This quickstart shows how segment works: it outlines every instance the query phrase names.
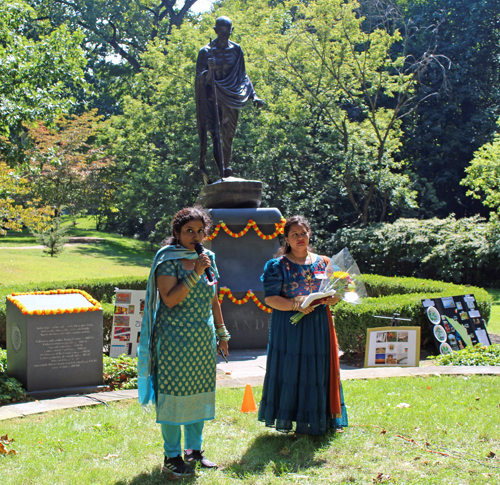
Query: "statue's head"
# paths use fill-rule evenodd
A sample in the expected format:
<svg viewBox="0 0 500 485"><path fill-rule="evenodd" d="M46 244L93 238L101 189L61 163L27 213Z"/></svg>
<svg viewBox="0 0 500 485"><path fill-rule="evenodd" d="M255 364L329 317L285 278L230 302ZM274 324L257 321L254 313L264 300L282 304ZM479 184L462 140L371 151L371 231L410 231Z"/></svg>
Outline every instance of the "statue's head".
<svg viewBox="0 0 500 485"><path fill-rule="evenodd" d="M217 17L214 29L218 36L219 35L225 36L229 37L233 30L232 25L232 20L225 16L222 16L218 18Z"/></svg>

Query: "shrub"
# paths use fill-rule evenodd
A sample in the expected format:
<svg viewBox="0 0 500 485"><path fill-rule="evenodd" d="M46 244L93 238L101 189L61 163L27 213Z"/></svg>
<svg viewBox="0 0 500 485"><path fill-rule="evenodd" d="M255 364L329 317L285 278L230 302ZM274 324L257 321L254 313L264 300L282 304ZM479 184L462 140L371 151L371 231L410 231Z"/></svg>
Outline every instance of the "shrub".
<svg viewBox="0 0 500 485"><path fill-rule="evenodd" d="M361 271L368 274L411 276L483 286L497 286L500 281L500 229L497 223L486 222L478 216L458 219L451 215L445 219L418 220L414 219L400 219L394 223L381 223L363 227L342 229L336 232L330 240L324 243L333 254L346 246L358 264Z"/></svg>
<svg viewBox="0 0 500 485"><path fill-rule="evenodd" d="M361 304L355 305L342 302L333 307L336 331L340 348L347 354L352 353L365 352L367 328L390 326L389 320L376 319L375 315L388 316L398 313L404 318L412 318L411 322L400 322L401 326L420 326L422 341L431 337L429 326L422 304L421 299L468 294L474 294L480 311L485 321L489 320L491 309L491 297L484 289L448 283L411 278L396 277L392 278L374 275L364 275L368 296Z"/></svg>
<svg viewBox="0 0 500 485"><path fill-rule="evenodd" d="M119 389L137 389L137 358L132 358L122 355L117 358L113 358L106 356L103 357L103 372L104 384L108 386L110 390Z"/></svg>
<svg viewBox="0 0 500 485"><path fill-rule="evenodd" d="M477 343L474 347L467 347L462 350L445 355L440 355L435 358L436 365L485 366L500 366L500 344L491 345L487 347Z"/></svg>
<svg viewBox="0 0 500 485"><path fill-rule="evenodd" d="M53 283L0 286L0 347L6 348L6 296L14 292L21 292L44 291L54 289L67 289L71 288L84 290L103 305L103 343L106 348L109 348L112 323L114 308L111 303L115 293L115 288L138 290L145 290L147 285L147 277L136 278L135 277L92 279L81 281L51 282Z"/></svg>
<svg viewBox="0 0 500 485"><path fill-rule="evenodd" d="M1 405L23 401L27 399L26 393L21 384L17 379L10 377L6 374L7 370L7 354L6 350L0 349L0 405Z"/></svg>

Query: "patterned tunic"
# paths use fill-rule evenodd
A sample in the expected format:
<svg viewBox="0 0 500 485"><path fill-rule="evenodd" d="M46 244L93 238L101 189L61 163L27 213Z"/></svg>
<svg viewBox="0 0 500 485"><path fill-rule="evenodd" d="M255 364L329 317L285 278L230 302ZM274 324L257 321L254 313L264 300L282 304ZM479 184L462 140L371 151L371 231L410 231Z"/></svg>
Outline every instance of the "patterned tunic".
<svg viewBox="0 0 500 485"><path fill-rule="evenodd" d="M183 301L169 309L161 300L157 316L153 339L153 348L157 349L153 363L154 386L156 395L157 422L172 424L188 424L199 421L213 419L215 415L216 347L214 323L211 305L217 286L209 286L204 275ZM159 264L155 275L175 276L180 282L189 272L183 268L181 260L169 260ZM210 254L213 269L215 267L214 253Z"/></svg>

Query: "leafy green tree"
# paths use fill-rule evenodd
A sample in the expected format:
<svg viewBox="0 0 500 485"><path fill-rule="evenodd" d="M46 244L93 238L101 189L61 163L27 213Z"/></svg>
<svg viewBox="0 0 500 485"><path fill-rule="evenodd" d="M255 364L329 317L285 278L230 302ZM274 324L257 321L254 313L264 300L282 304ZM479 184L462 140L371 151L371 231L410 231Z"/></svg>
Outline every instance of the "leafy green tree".
<svg viewBox="0 0 500 485"><path fill-rule="evenodd" d="M123 59L136 70L140 70L141 66L140 55L145 52L148 42L158 39L166 40L173 27L179 27L191 8L198 0L184 0L181 6L176 0L122 0L118 2L109 2L105 0L30 0L31 5L39 12L40 17L49 19L53 26L68 25L71 30L75 31L82 29L86 35L86 42L100 47L101 55L105 56L113 54Z"/></svg>
<svg viewBox="0 0 500 485"><path fill-rule="evenodd" d="M30 188L27 180L20 175L19 171L12 169L4 162L0 159L0 236L5 235L8 230L17 231L21 231L24 225L33 230L41 230L49 220L53 214L53 212L50 207L37 207L38 201L28 200L23 202L23 198L30 194Z"/></svg>
<svg viewBox="0 0 500 485"><path fill-rule="evenodd" d="M493 141L482 146L474 153L474 157L469 165L465 170L467 175L461 182L461 184L468 187L467 195L472 196L476 199L481 200L484 205L495 210L500 210L500 133L496 133ZM498 124L500 128L500 118Z"/></svg>
<svg viewBox="0 0 500 485"><path fill-rule="evenodd" d="M273 152L282 147L279 157L288 162L272 176L281 178L281 182L298 190L310 198L325 197L325 188L329 195L336 192L348 201L355 219L361 222L385 218L390 206L413 206L416 194L412 189L404 161L394 158L400 147L401 117L406 107L412 103L416 81L414 70L405 71L404 56L391 57L391 47L402 38L397 31L392 34L382 29L366 30L363 25L364 19L358 16L358 3L332 0L322 0L315 2L290 2L270 10L263 4L247 8L238 16L241 23L247 15L251 20L244 23L245 35L252 39L250 55L260 60L259 66L264 72L257 77L271 87L267 91L276 129L265 132L273 137L283 135L284 139L271 142ZM235 10L241 5L235 1Z"/></svg>
<svg viewBox="0 0 500 485"><path fill-rule="evenodd" d="M83 85L83 67L85 63L80 44L83 36L78 32L70 33L65 26L60 26L49 34L32 38L29 34L35 13L23 0L5 0L0 5L0 77L2 81L0 85L0 102L2 109L2 115L0 119L0 152L8 162L18 158L24 122L36 120L51 120L58 114L71 108L74 102L72 95L74 87Z"/></svg>
<svg viewBox="0 0 500 485"><path fill-rule="evenodd" d="M56 120L54 126L50 127L41 121L27 126L28 135L31 145L28 151L29 163L26 176L30 182L32 195L42 201L44 205L49 205L54 208L56 218L60 215L63 208L67 208L73 214L87 210L97 211L101 206L108 204L114 188L105 171L113 161L106 155L106 147L99 145L95 140L100 128L99 123L101 117L96 115L96 110L80 115L74 115L70 117L62 116Z"/></svg>
<svg viewBox="0 0 500 485"><path fill-rule="evenodd" d="M474 152L486 143L490 142L495 131L495 123L500 114L500 13L497 0L472 1L468 0L396 0L408 22L408 54L415 56L424 51L433 56L437 48L445 60L440 64L434 63L420 78L417 92L419 104L405 119L403 143L401 157L408 161L415 169L421 192L419 199L420 211L413 213L422 217L434 215L441 217L453 212L459 217L485 211L481 206L466 197L465 188L459 184L465 175L464 171L473 157Z"/></svg>

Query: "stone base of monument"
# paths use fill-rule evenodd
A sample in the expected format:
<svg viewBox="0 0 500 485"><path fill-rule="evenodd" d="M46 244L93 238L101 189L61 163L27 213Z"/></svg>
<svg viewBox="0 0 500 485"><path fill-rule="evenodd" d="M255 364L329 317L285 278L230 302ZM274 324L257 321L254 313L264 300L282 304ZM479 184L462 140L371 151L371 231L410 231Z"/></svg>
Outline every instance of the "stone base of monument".
<svg viewBox="0 0 500 485"><path fill-rule="evenodd" d="M265 263L272 258L279 248L279 241L277 237L266 240L261 238L254 229L250 228L246 234L236 238L228 235L222 228L213 240L205 243L205 247L214 251L220 276L218 284L219 290L223 287L227 287L235 298L240 300L244 298L248 290L252 290L259 301L265 305L262 282L260 280ZM238 305L232 302L227 295L223 297L222 308L223 317L227 328L231 336L230 349L245 349L266 348L269 336L270 314L261 309L250 299L244 304ZM270 235L276 232L276 226L281 220L281 214L277 208L237 209L209 209L214 226L223 221L229 230L236 234L245 229L249 220L253 220L264 235Z"/></svg>
<svg viewBox="0 0 500 485"><path fill-rule="evenodd" d="M200 192L196 201L196 205L200 205L207 208L260 208L262 191L262 182L233 177L229 177L204 186Z"/></svg>
<svg viewBox="0 0 500 485"><path fill-rule="evenodd" d="M19 294L8 297L6 313L7 327L7 371L9 376L14 377L21 382L29 395L36 398L49 398L67 395L95 392L103 389L103 314L99 304L88 295L83 292L56 294L49 292L40 292L40 294Z"/></svg>

